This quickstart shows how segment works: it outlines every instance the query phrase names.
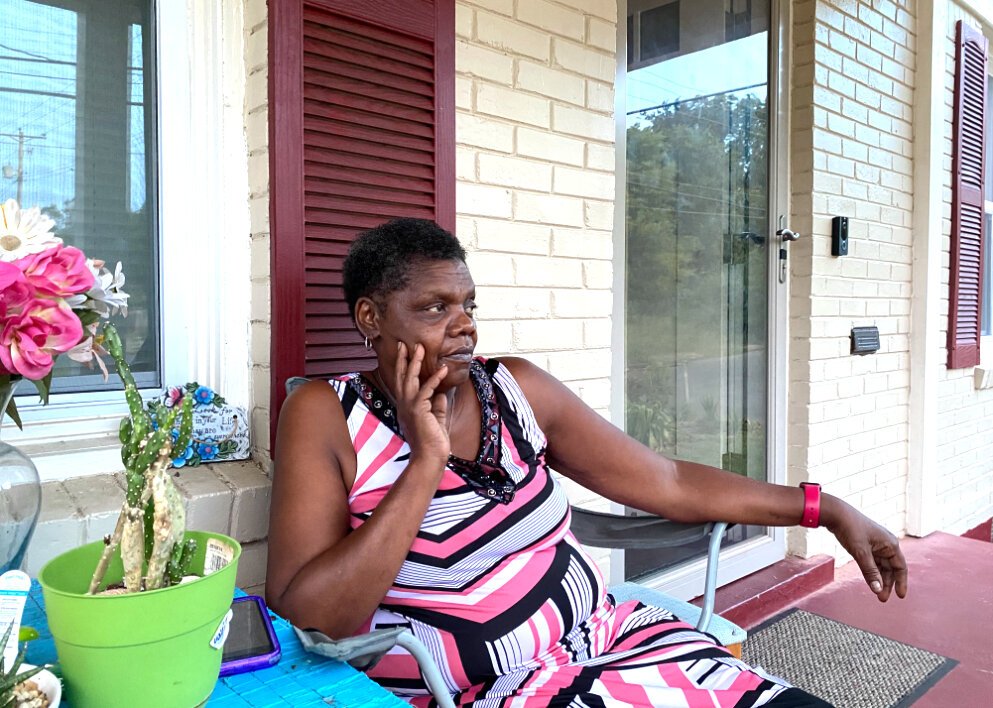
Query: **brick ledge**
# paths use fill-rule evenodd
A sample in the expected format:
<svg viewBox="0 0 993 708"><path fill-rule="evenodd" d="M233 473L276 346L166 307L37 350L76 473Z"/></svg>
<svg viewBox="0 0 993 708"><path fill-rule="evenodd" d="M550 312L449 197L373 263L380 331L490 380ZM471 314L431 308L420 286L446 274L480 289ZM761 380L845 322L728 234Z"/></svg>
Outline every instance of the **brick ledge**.
<svg viewBox="0 0 993 708"><path fill-rule="evenodd" d="M209 464L177 471L176 484L185 502L188 528L228 534L244 546L236 580L241 587L256 586L264 583L267 552L267 535L271 482L259 465L250 460ZM42 510L26 556L24 569L34 577L48 560L73 547L98 540L113 531L124 497L125 484L122 472L42 483Z"/></svg>

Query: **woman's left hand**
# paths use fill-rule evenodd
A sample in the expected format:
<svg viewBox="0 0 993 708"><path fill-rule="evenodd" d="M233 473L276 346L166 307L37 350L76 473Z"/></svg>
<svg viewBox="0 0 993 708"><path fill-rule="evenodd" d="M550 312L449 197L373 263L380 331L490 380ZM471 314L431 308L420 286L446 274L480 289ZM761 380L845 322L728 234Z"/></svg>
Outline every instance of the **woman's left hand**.
<svg viewBox="0 0 993 708"><path fill-rule="evenodd" d="M895 536L886 529L868 518L846 503L833 499L838 507L825 524L859 566L867 584L881 602L888 600L895 587L897 597L904 598L907 592L907 564Z"/></svg>

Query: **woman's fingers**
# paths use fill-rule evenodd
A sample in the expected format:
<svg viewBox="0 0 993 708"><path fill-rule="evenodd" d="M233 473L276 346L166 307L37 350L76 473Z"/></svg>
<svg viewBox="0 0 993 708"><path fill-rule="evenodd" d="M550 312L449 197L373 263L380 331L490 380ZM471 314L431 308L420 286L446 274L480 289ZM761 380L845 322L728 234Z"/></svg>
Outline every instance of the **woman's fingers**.
<svg viewBox="0 0 993 708"><path fill-rule="evenodd" d="M447 365L442 365L425 383L421 393L429 400L431 413L447 428L448 404L448 399L446 395L437 391L437 389L447 374Z"/></svg>
<svg viewBox="0 0 993 708"><path fill-rule="evenodd" d="M447 365L443 365L433 374L432 374L424 384L421 390L425 397L430 399L434 396L437 389L447 374Z"/></svg>
<svg viewBox="0 0 993 708"><path fill-rule="evenodd" d="M408 354L406 346L403 342L398 342L396 366L394 368L394 390L397 395L402 395L404 388L404 383L408 366Z"/></svg>
<svg viewBox="0 0 993 708"><path fill-rule="evenodd" d="M877 565L879 569L882 583L882 588L881 592L877 594L878 599L883 602L888 600L893 588L893 572L884 559L877 559Z"/></svg>
<svg viewBox="0 0 993 708"><path fill-rule="evenodd" d="M905 598L908 590L908 570L906 561L898 544L895 540L892 545L886 550L887 554L885 560L887 566L890 570L892 577L892 583L898 597Z"/></svg>
<svg viewBox="0 0 993 708"><path fill-rule="evenodd" d="M897 541L891 537L887 539L871 538L867 539L869 547L852 554L860 568L867 583L881 602L886 602L895 588L898 597L905 598L907 591L907 570L906 563Z"/></svg>
<svg viewBox="0 0 993 708"><path fill-rule="evenodd" d="M854 559L859 567L867 584L875 595L882 601L881 595L884 591L884 587L881 574L877 566L870 548L862 548L852 554Z"/></svg>
<svg viewBox="0 0 993 708"><path fill-rule="evenodd" d="M398 355L395 370L395 390L398 401L404 400L411 401L416 400L421 387L419 378L424 358L424 347L420 344L415 344L412 351L401 341L398 345Z"/></svg>
<svg viewBox="0 0 993 708"><path fill-rule="evenodd" d="M413 351L410 357L406 372L404 383L404 394L411 399L416 397L421 388L419 379L424 357L424 347L419 343L414 345Z"/></svg>
<svg viewBox="0 0 993 708"><path fill-rule="evenodd" d="M882 593L877 593L878 598L884 602L889 599L891 592L895 589L897 596L901 598L905 598L907 591L907 566L898 542L893 536L887 533L887 537L881 541L876 541L873 548L873 554L875 562L879 569L883 585Z"/></svg>

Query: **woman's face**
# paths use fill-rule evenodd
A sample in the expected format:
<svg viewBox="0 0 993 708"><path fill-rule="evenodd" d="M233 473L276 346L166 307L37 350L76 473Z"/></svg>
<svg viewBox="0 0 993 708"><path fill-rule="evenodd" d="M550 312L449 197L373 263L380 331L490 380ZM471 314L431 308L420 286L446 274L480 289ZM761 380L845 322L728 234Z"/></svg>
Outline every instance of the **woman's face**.
<svg viewBox="0 0 993 708"><path fill-rule="evenodd" d="M398 342L404 342L411 357L416 344L422 344L425 354L419 378L424 382L444 364L449 370L438 390L446 390L467 380L477 337L475 318L475 284L465 263L459 260L427 260L412 264L410 271L410 281L406 287L388 295L378 309L378 336L374 341L380 365L390 371L396 370Z"/></svg>

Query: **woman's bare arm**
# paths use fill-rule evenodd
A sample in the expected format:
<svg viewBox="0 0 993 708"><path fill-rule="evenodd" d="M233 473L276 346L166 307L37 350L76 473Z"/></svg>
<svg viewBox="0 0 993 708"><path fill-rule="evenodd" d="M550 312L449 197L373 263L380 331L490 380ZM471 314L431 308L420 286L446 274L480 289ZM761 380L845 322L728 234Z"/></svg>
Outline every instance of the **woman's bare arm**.
<svg viewBox="0 0 993 708"><path fill-rule="evenodd" d="M702 464L669 459L650 450L602 418L560 382L527 361L509 358L501 359L521 385L548 440L547 459L551 467L596 492L619 503L682 522L722 520L735 523L774 526L798 525L804 506L802 489L762 482ZM887 600L894 585L900 598L906 594L906 565L894 536L836 497L822 493L821 524L829 528L860 565L867 582L881 600Z"/></svg>
<svg viewBox="0 0 993 708"><path fill-rule="evenodd" d="M351 480L355 474L355 454L338 396L327 382L314 381L302 386L288 398L282 409L277 432L275 469L270 520L266 599L271 608L300 627L315 627L333 637L350 636L370 617L394 581L416 535L442 475L447 457L447 436L431 429L432 420L409 420L404 428L412 450L408 466L378 505L375 513L354 531L350 531L344 471ZM444 369L422 387L407 390L408 399L397 404L409 409L420 405L418 416L436 416L438 402L432 391L444 374Z"/></svg>

